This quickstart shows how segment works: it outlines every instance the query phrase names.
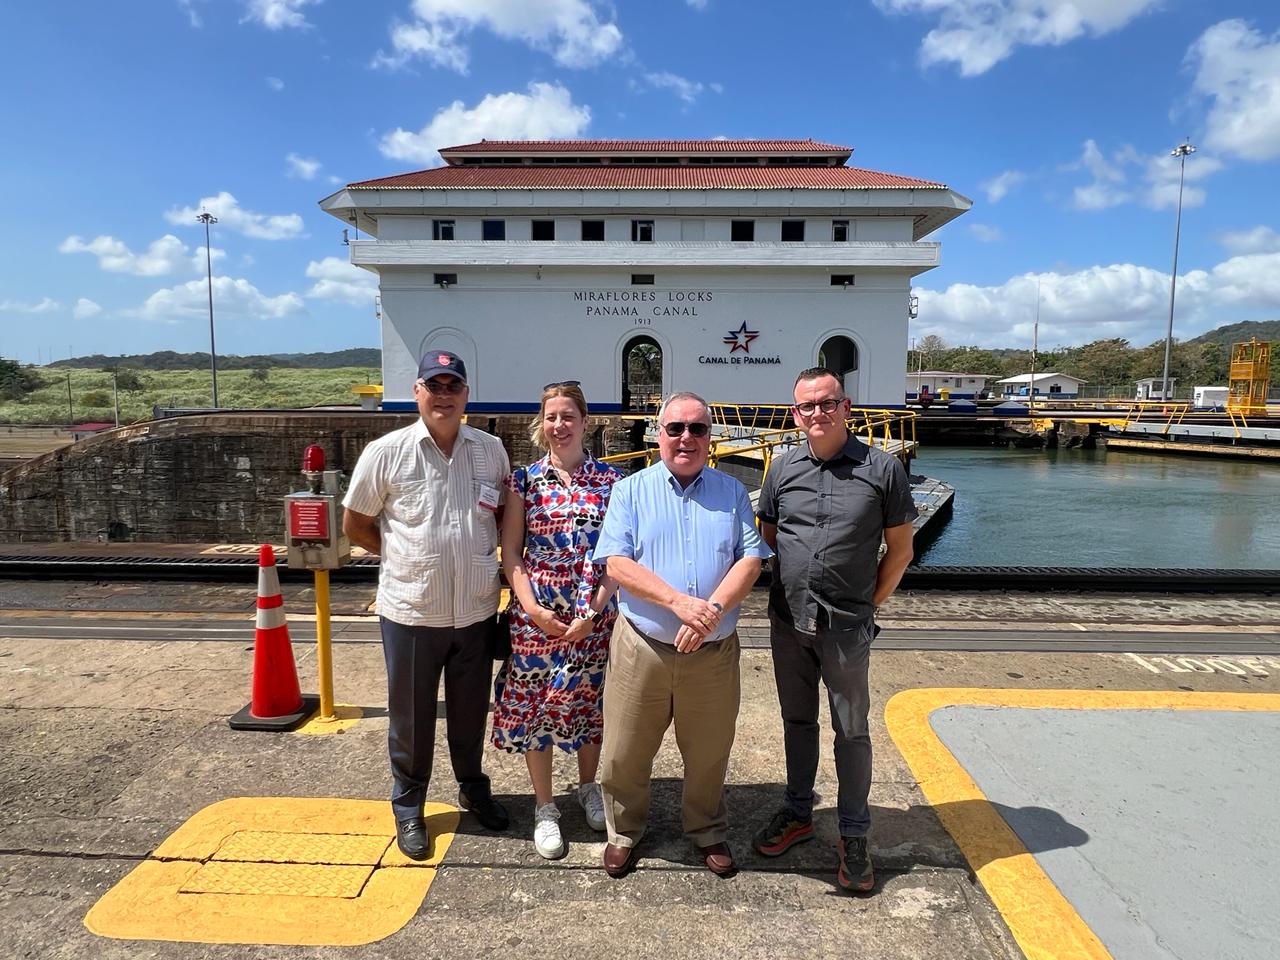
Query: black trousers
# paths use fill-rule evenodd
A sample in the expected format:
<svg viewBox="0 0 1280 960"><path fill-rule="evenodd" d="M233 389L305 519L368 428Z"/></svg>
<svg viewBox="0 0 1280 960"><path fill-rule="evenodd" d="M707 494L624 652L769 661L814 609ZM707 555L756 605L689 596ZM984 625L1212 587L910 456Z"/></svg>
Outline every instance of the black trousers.
<svg viewBox="0 0 1280 960"><path fill-rule="evenodd" d="M447 737L453 771L462 791L473 799L488 796L491 784L482 769L484 738L492 688L493 661L487 645L488 619L458 629L402 625L382 617L380 623L388 679L389 753L393 784L391 803L397 821L421 815L432 771L439 682L444 673Z"/></svg>

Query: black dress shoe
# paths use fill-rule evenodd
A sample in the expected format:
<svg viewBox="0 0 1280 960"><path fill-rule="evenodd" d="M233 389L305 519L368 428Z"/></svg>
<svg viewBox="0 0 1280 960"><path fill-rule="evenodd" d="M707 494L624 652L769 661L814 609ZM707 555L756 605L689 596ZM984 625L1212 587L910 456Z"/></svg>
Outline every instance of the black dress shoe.
<svg viewBox="0 0 1280 960"><path fill-rule="evenodd" d="M424 821L420 816L397 821L397 846L406 857L416 861L427 860L430 854L430 839Z"/></svg>
<svg viewBox="0 0 1280 960"><path fill-rule="evenodd" d="M508 829L510 824L509 816L504 806L487 794L482 797L475 798L468 796L465 792L459 791L459 804L461 808L472 813L484 828L493 831L504 831Z"/></svg>

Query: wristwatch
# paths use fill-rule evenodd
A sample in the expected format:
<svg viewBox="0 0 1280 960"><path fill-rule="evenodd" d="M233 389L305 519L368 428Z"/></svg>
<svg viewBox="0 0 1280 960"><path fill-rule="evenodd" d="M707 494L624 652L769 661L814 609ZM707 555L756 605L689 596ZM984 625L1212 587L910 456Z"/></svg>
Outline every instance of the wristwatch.
<svg viewBox="0 0 1280 960"><path fill-rule="evenodd" d="M710 603L716 610L718 614L723 615L724 612L723 607L719 602L714 601L710 601Z"/></svg>

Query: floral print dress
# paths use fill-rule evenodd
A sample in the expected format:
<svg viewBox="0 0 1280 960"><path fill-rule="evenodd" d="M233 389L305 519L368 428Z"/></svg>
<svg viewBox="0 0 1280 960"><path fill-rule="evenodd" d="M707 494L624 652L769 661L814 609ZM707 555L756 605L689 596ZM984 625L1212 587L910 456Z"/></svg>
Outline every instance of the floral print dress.
<svg viewBox="0 0 1280 960"><path fill-rule="evenodd" d="M573 643L543 633L514 598L510 610L512 653L499 672L495 685L493 744L500 749L516 753L556 746L571 752L602 741L601 698L610 637L617 613L613 599L588 635ZM537 603L553 610L563 623L593 616L589 605L604 572L588 560L597 542L612 487L622 476L617 470L588 456L565 484L546 457L507 476L506 486L522 498L525 511L525 567Z"/></svg>

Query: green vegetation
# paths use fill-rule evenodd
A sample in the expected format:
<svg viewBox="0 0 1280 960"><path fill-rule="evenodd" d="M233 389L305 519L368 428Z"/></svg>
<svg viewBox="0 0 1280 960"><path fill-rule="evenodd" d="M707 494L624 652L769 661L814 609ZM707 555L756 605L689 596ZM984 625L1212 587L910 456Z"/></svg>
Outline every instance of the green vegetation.
<svg viewBox="0 0 1280 960"><path fill-rule="evenodd" d="M1163 375L1164 340L1137 349L1121 338L1096 341L1076 347L1059 347L1038 351L1036 363L1037 371L1063 373L1084 379L1083 397L1133 396L1135 380ZM1195 385L1226 385L1232 344L1255 337L1261 341L1274 328L1273 338L1280 338L1280 323L1252 322L1222 327L1187 342L1174 341L1170 362L1170 374L1175 380L1176 395L1190 397ZM990 350L977 347L949 347L941 337L926 335L908 355L908 373L917 369L989 374L999 379L1031 371L1031 350L1019 349ZM1280 386L1280 341L1272 346L1271 384Z"/></svg>
<svg viewBox="0 0 1280 960"><path fill-rule="evenodd" d="M323 353L255 355L218 355L218 371L260 368L314 368L329 369L349 367L364 367L381 368L381 351L375 348L355 348L347 350ZM90 367L109 369L115 367L148 370L208 370L210 365L209 353L177 353L170 350L147 354L109 357L101 354L55 361L49 366L57 368L69 367L73 368Z"/></svg>
<svg viewBox="0 0 1280 960"><path fill-rule="evenodd" d="M381 382L378 365L332 368L271 368L264 378L256 374L267 367L218 370L219 401L220 407L249 409L305 407L336 404L349 405L358 403L351 391L352 385ZM90 369L65 366L58 368L18 367L23 376L36 382L32 390L0 403L0 423L63 424L114 420L111 371L100 369L101 359ZM186 370L155 370L139 376L133 371L117 371L118 380L125 380L125 372L136 375L128 390L120 383L119 396L122 424L151 418L154 406L189 408L209 407L211 399L210 375L207 368ZM68 408L68 376L70 383L71 406L70 419ZM4 366L0 363L0 384L4 383Z"/></svg>
<svg viewBox="0 0 1280 960"><path fill-rule="evenodd" d="M23 366L16 361L0 358L0 401L20 400L39 385L39 378L31 368Z"/></svg>

